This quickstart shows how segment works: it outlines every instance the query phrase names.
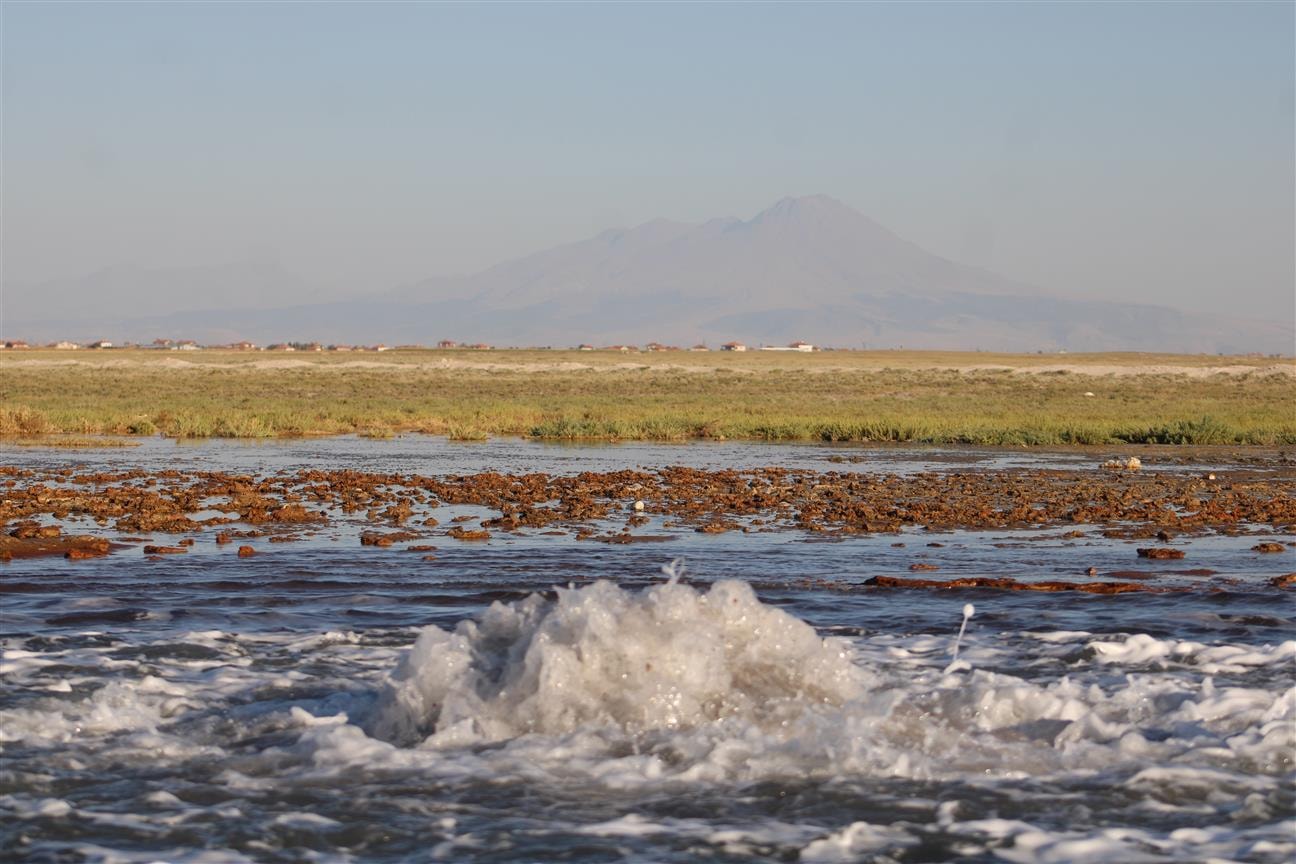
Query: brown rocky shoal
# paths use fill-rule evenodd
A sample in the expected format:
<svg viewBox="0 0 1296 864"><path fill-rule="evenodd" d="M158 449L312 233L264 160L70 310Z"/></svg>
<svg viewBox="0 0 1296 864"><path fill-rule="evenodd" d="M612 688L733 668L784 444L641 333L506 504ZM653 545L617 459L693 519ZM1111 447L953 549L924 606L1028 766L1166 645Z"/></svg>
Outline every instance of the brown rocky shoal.
<svg viewBox="0 0 1296 864"><path fill-rule="evenodd" d="M1094 470L1001 470L887 475L786 469L708 470L679 467L570 475L484 473L445 477L349 471L306 470L263 477L220 472L166 471L87 472L71 470L45 471L0 466L0 533L7 535L0 556L19 557L46 540L63 555L69 550L66 537L17 536L54 533L43 522L85 518L121 535L212 534L217 543L239 536L286 535L333 521L364 524L363 543L381 547L415 538L456 537L466 540L524 530L565 533L591 539L619 538L656 516L664 527L704 532L801 530L827 538L919 528L934 530L1060 527L1068 538L1083 537L1085 530L1116 537L1186 540L1197 534L1249 532L1256 525L1271 533L1296 533L1296 472L1285 470L1256 476L1243 472L1211 480L1190 472L1111 473ZM486 517L455 517L445 529L430 512L443 505L475 505L494 512ZM236 521L257 526L255 532L236 532L228 526ZM623 531L598 537L610 521L625 525Z"/></svg>

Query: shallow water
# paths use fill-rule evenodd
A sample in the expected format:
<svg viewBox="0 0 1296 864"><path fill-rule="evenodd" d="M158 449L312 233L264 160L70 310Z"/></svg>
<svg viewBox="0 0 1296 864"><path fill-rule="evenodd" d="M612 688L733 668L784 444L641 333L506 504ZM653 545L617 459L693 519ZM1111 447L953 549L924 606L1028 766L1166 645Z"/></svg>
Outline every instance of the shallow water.
<svg viewBox="0 0 1296 864"><path fill-rule="evenodd" d="M942 575L1077 576L1089 567L1160 572L1167 584L1201 589L1204 577L1172 574L1184 563L1137 561L1131 542L1042 530L860 536L829 543L799 532L672 535L666 542L612 547L535 533L499 537L486 544L441 542L435 557L357 545L358 526L333 522L313 536L240 560L202 537L187 555L149 562L131 550L93 561L25 560L3 565L3 677L0 705L0 850L14 861L694 861L994 861L1290 860L1296 853L1293 753L1296 748L1296 608L1266 578L1293 568L1289 553L1261 557L1248 551L1260 535L1193 539L1192 566L1216 570L1209 590L1109 596L987 591L912 591L865 588L869 576L902 571L917 557L940 564ZM569 472L671 464L731 467L863 458L832 470L957 470L1082 456L715 445L560 448L509 441L482 445L333 439L249 447L157 445L113 453L8 452L8 464L173 467L270 472L313 464L398 471L540 470ZM956 636L968 602L976 605L953 664ZM660 568L677 557L686 562L673 583Z"/></svg>

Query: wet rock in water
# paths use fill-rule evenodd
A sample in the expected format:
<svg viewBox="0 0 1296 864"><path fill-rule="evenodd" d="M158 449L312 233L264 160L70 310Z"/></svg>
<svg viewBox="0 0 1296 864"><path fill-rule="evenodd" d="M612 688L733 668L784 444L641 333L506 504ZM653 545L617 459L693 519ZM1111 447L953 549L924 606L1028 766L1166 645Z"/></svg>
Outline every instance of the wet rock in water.
<svg viewBox="0 0 1296 864"><path fill-rule="evenodd" d="M61 556L75 560L80 558L101 556L107 554L114 548L124 548L105 539L87 535L62 535L58 536L36 536L24 538L9 536L0 537L0 560L6 561L20 559L50 556ZM75 551L75 555L68 554Z"/></svg>
<svg viewBox="0 0 1296 864"><path fill-rule="evenodd" d="M257 554L255 548L251 546L243 545L238 548L237 553L238 557L243 558L251 557Z"/></svg>
<svg viewBox="0 0 1296 864"><path fill-rule="evenodd" d="M1252 551L1260 553L1279 553L1287 550L1281 543L1273 542L1262 542L1252 547Z"/></svg>
<svg viewBox="0 0 1296 864"><path fill-rule="evenodd" d="M467 529L457 526L452 528L448 532L448 536L463 541L485 541L490 539L490 532L483 529Z"/></svg>
<svg viewBox="0 0 1296 864"><path fill-rule="evenodd" d="M186 553L187 549L182 546L172 546L148 545L143 547L143 553L146 555L157 555L180 554Z"/></svg>
<svg viewBox="0 0 1296 864"><path fill-rule="evenodd" d="M233 538L228 532L220 532L215 537L215 544L222 545L229 544Z"/></svg>
<svg viewBox="0 0 1296 864"><path fill-rule="evenodd" d="M391 547L394 543L417 539L421 536L417 533L406 531L386 532L367 531L360 534L361 546Z"/></svg>
<svg viewBox="0 0 1296 864"><path fill-rule="evenodd" d="M34 521L24 521L17 524L15 528L9 532L9 536L18 539L31 539L40 538L45 539L58 537L61 533L60 527L56 525L42 525Z"/></svg>
<svg viewBox="0 0 1296 864"><path fill-rule="evenodd" d="M1296 572L1276 576L1269 580L1269 584L1274 587L1284 588L1296 585Z"/></svg>
<svg viewBox="0 0 1296 864"><path fill-rule="evenodd" d="M1157 590L1148 586L1127 582L1065 582L1059 581L1023 582L1007 577L965 577L946 580L880 576L867 579L864 585L876 587L897 588L955 589L978 588L1024 591L1057 592L1074 591L1085 593L1110 594Z"/></svg>
<svg viewBox="0 0 1296 864"><path fill-rule="evenodd" d="M940 568L936 565L928 563L919 562L908 565L911 571L934 571Z"/></svg>
<svg viewBox="0 0 1296 864"><path fill-rule="evenodd" d="M109 550L106 543L102 548L96 547L74 547L67 550L64 554L64 559L75 560L82 560L102 557L108 554Z"/></svg>
<svg viewBox="0 0 1296 864"><path fill-rule="evenodd" d="M194 545L195 541L193 538L185 538L180 540L177 545L185 547L190 547Z"/></svg>
<svg viewBox="0 0 1296 864"><path fill-rule="evenodd" d="M295 523L316 521L323 517L309 511L303 506L299 504L287 504L272 511L270 515L270 521L285 523Z"/></svg>
<svg viewBox="0 0 1296 864"><path fill-rule="evenodd" d="M1159 560L1183 559L1186 553L1182 550L1164 547L1148 547L1136 549L1138 557Z"/></svg>
<svg viewBox="0 0 1296 864"><path fill-rule="evenodd" d="M1131 456L1126 459L1112 459L1103 463L1101 467L1106 470L1113 471L1122 471L1135 472L1141 470L1142 464L1140 459L1135 456Z"/></svg>

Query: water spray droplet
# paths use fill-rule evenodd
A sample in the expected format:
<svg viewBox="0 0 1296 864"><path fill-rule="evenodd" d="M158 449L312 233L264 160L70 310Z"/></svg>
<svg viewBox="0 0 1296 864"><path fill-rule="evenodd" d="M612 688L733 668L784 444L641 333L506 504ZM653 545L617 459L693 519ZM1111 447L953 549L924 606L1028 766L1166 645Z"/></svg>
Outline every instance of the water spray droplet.
<svg viewBox="0 0 1296 864"><path fill-rule="evenodd" d="M676 585L683 574L684 568L684 558L675 558L667 564L661 566L661 571L663 575L667 577L667 585Z"/></svg>
<svg viewBox="0 0 1296 864"><path fill-rule="evenodd" d="M973 604L968 603L963 606L963 616L959 631L955 641L951 663L946 667L945 672L948 673L954 671L958 661L958 656L961 643L968 622L975 613L975 608ZM968 666L965 662L964 667Z"/></svg>

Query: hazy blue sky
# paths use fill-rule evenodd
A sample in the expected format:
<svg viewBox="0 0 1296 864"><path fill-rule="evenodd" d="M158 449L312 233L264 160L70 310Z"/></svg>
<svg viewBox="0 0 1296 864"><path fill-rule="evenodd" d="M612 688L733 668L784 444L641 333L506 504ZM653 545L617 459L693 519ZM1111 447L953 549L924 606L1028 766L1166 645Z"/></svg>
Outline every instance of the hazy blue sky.
<svg viewBox="0 0 1296 864"><path fill-rule="evenodd" d="M748 217L782 196L824 191L934 252L1067 292L1291 319L1293 307L1294 4L1156 4L838 5L28 4L5 2L3 8L3 276L23 281L84 273L107 265L207 264L273 253L291 270L370 291L434 274L471 271L515 255L659 216L690 221L721 215Z"/></svg>

